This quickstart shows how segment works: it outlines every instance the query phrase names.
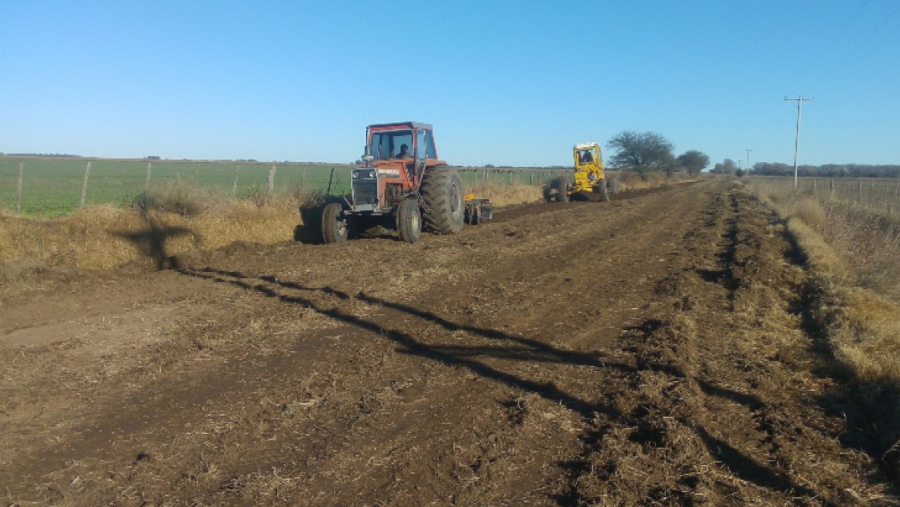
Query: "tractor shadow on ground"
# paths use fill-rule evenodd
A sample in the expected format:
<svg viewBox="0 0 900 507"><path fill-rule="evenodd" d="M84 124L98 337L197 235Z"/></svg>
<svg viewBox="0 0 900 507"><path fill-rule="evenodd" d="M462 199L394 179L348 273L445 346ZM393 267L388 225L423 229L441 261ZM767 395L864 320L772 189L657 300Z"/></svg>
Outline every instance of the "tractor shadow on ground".
<svg viewBox="0 0 900 507"><path fill-rule="evenodd" d="M299 209L301 220L301 224L296 225L293 232L293 240L307 244L318 244L322 243L321 232L320 233L321 226L322 214L324 203L315 205L301 206Z"/></svg>
<svg viewBox="0 0 900 507"><path fill-rule="evenodd" d="M421 357L449 366L460 367L484 378L496 381L515 389L534 394L567 408L581 416L588 429L581 437L584 448L581 454L556 463L576 486L580 477L593 472L593 465L589 458L603 442L603 437L610 422L635 426L640 417L633 414L622 414L612 403L588 401L565 391L552 381L535 381L500 369L485 362L482 358L495 358L525 362L548 363L602 369L627 377L634 376L640 369L665 370L665 365L638 361L637 367L627 364L604 361L597 354L568 351L531 338L517 336L500 331L452 322L432 312L371 296L361 292L354 295L331 287L309 287L269 275L253 276L206 267L199 269L182 268L178 270L181 274L233 286L287 303L300 305L343 323L388 339L397 344L397 352ZM795 483L788 477L771 467L759 464L726 442L714 438L704 428L686 420L685 425L693 430L713 455L726 463L737 477L774 491L794 491L805 497L815 498L819 493ZM428 344L400 327L390 328L390 322L400 322L410 316L424 320L450 331L462 331L493 341L497 344L476 346ZM389 320L383 323L346 312L331 303L318 302L316 295L325 295L342 300L355 300L382 307ZM759 400L709 385L701 385L701 389L708 395L723 397L753 406L759 405ZM549 496L560 505L578 505L582 499L575 485L567 491ZM647 336L662 324L658 321L650 321L631 330ZM684 379L684 372L668 371L673 375ZM607 423L597 424L600 415L605 416ZM391 320L391 312L399 318Z"/></svg>
<svg viewBox="0 0 900 507"><path fill-rule="evenodd" d="M386 337L398 346L397 352L424 357L446 365L462 367L482 376L524 391L535 393L556 403L563 404L590 422L599 412L615 419L620 416L611 406L585 401L562 390L551 382L537 382L500 370L478 359L488 357L574 365L618 370L628 374L634 369L627 365L603 361L597 355L563 350L533 339L512 335L499 331L454 323L433 313L406 305L387 301L361 293L354 295L329 287L315 288L265 275L256 277L209 268L195 269L182 268L178 271L185 275L228 284L288 303L301 305L348 325ZM355 300L379 306L400 317L413 316L430 322L450 331L463 331L505 344L482 346L429 345L402 329L391 329L383 323L361 317L315 300L313 294L324 294L343 300Z"/></svg>
<svg viewBox="0 0 900 507"><path fill-rule="evenodd" d="M118 231L111 234L127 240L133 244L141 254L152 260L157 270L180 269L180 264L176 256L169 256L166 245L171 239L186 236L193 236L195 243L200 240L191 229L185 227L164 225L145 210L141 210L141 216L146 225L146 229L135 231Z"/></svg>

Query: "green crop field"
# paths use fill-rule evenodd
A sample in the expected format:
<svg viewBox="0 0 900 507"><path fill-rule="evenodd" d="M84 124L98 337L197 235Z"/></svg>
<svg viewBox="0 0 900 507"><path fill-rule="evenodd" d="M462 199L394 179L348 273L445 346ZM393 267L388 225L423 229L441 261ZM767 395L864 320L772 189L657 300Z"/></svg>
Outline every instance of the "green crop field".
<svg viewBox="0 0 900 507"><path fill-rule="evenodd" d="M21 214L52 216L70 213L79 207L87 164L91 164L85 196L85 205L111 203L118 206L127 206L142 193L148 177L148 165L150 188L178 180L221 191L223 195L241 197L266 187L272 163L242 163L226 161L186 161L101 159L46 157L0 157L0 209L15 211L19 206ZM331 194L349 193L351 165L277 163L274 180L274 191L279 192L297 189L326 191L331 183ZM459 168L464 184L468 186L484 181L506 184L520 183L537 184L550 179L559 173L551 170L513 169ZM22 168L21 199L19 192L20 164Z"/></svg>
<svg viewBox="0 0 900 507"><path fill-rule="evenodd" d="M21 199L21 213L51 216L69 213L79 206L87 162L91 163L84 204L112 203L116 205L128 205L142 192L147 181L148 161L63 158L25 158L1 157L0 162L0 208L16 210L20 162L23 168ZM166 161L150 161L150 187L179 180L219 190L227 196L233 192L239 197L266 186L271 164L218 162ZM326 189L334 166L333 190L338 193L349 189L349 166L304 165L276 163L275 190L282 191L300 187L311 189Z"/></svg>

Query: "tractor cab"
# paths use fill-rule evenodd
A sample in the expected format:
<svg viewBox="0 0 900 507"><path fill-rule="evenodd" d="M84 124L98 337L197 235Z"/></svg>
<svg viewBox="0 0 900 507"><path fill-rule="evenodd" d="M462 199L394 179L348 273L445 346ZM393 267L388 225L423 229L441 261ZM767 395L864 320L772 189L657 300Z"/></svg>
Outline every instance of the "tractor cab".
<svg viewBox="0 0 900 507"><path fill-rule="evenodd" d="M368 211L376 213L389 212L406 197L417 191L428 168L447 165L442 161L437 159L432 126L428 124L416 122L402 122L398 123L369 125L367 133L363 167L353 170L351 182L351 208L356 211Z"/></svg>

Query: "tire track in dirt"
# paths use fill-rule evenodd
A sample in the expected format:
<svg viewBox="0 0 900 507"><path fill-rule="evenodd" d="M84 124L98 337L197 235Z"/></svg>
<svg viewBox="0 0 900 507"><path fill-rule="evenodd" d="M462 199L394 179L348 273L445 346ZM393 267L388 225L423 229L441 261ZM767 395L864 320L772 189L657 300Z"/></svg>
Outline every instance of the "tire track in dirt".
<svg viewBox="0 0 900 507"><path fill-rule="evenodd" d="M772 216L745 192L732 187L728 197L731 209L725 216L709 213L714 227L697 236L693 231L688 241L708 242L711 231L719 231L718 265L686 269L666 284L673 306L623 338L623 346L633 353L641 368L630 380L629 396L620 396L615 405L625 417L596 431L596 443L580 460L570 500L577 504L596 502L603 498L622 498L622 490L645 502L683 505L712 504L890 505L894 499L884 477L859 481L853 478L878 475L870 461L841 449L835 442L841 431L839 422L829 417L823 408L808 403L810 394L829 389L827 380L815 377L810 366L817 359L804 350L811 342L787 311L796 296L785 289L798 286L799 270L788 264L791 248L783 238L772 239ZM725 329L708 321L710 312L726 322Z"/></svg>

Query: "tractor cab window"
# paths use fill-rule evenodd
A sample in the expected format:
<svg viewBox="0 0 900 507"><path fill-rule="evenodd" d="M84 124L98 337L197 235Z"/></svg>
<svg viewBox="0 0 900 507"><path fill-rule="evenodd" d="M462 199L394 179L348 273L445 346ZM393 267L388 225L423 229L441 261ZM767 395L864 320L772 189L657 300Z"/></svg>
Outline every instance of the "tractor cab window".
<svg viewBox="0 0 900 507"><path fill-rule="evenodd" d="M579 152L579 159L581 163L589 163L593 162L593 154L591 150L584 150Z"/></svg>
<svg viewBox="0 0 900 507"><path fill-rule="evenodd" d="M425 133L425 142L426 158L432 159L437 158L436 153L432 131L428 130ZM419 150L423 149L420 145Z"/></svg>
<svg viewBox="0 0 900 507"><path fill-rule="evenodd" d="M385 160L397 157L401 151L401 146L405 144L409 151L411 158L413 146L413 131L409 130L401 130L397 131L393 131L377 132L372 134L371 153L376 160Z"/></svg>
<svg viewBox="0 0 900 507"><path fill-rule="evenodd" d="M425 158L432 159L436 158L433 136L432 132L429 130L417 130L417 145L418 151L416 157L421 160Z"/></svg>

